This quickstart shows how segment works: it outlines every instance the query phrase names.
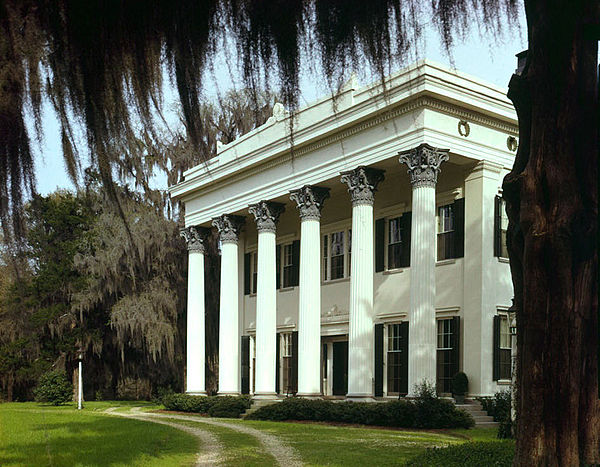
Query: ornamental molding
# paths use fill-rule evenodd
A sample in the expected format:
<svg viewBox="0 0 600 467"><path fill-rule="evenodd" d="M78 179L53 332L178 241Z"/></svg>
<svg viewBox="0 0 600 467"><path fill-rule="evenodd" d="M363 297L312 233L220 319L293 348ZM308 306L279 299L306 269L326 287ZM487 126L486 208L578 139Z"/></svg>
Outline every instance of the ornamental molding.
<svg viewBox="0 0 600 467"><path fill-rule="evenodd" d="M214 190L222 188L231 183L240 181L270 169L292 161L297 158L321 148L342 141L355 134L405 114L421 108L427 108L445 113L454 117L507 133L518 138L518 125L511 124L488 116L482 113L466 110L429 96L422 96L405 103L380 113L374 117L354 125L342 131L310 143L304 144L290 151L289 146L284 153L265 162L235 172L235 177L227 176L210 187L203 188L203 193L208 193ZM215 171L210 171L212 176L216 176ZM267 147L273 147L277 145L273 143ZM261 148L262 153L266 148Z"/></svg>
<svg viewBox="0 0 600 467"><path fill-rule="evenodd" d="M439 149L424 143L410 150L399 153L399 161L407 165L413 188L426 186L429 187L435 187L441 164L449 159L449 149Z"/></svg>
<svg viewBox="0 0 600 467"><path fill-rule="evenodd" d="M374 193L378 185L384 178L384 170L376 169L364 166L360 166L355 169L350 171L341 172L341 182L347 184L349 193L350 193L353 206L364 205L368 205L372 206L374 202Z"/></svg>
<svg viewBox="0 0 600 467"><path fill-rule="evenodd" d="M296 202L299 210L301 220L320 220L321 214L321 210L323 206L324 200L330 197L329 188L316 186L306 185L304 187L290 192L290 199Z"/></svg>
<svg viewBox="0 0 600 467"><path fill-rule="evenodd" d="M212 220L212 225L216 227L220 236L221 243L233 243L237 244L241 230L245 223L245 218L242 216L224 214Z"/></svg>
<svg viewBox="0 0 600 467"><path fill-rule="evenodd" d="M180 236L183 237L186 242L187 246L189 252L196 252L204 254L205 252L205 247L204 243L207 237L210 232L210 230L206 228L197 226L189 226L191 227L184 228L180 230Z"/></svg>
<svg viewBox="0 0 600 467"><path fill-rule="evenodd" d="M272 202L264 200L249 206L249 212L254 215L258 232L269 232L276 233L276 225L282 212L286 209L283 203Z"/></svg>

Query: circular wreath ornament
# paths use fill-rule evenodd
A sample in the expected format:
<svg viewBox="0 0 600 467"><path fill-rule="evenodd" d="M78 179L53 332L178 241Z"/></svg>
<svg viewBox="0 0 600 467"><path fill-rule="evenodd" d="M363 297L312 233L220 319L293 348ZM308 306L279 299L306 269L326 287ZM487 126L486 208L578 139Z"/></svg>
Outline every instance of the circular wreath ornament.
<svg viewBox="0 0 600 467"><path fill-rule="evenodd" d="M518 147L518 143L517 139L513 136L508 136L507 141L507 148L512 152L516 151Z"/></svg>
<svg viewBox="0 0 600 467"><path fill-rule="evenodd" d="M470 127L468 122L464 120L460 120L458 123L458 131L460 135L464 137L468 137L470 133Z"/></svg>

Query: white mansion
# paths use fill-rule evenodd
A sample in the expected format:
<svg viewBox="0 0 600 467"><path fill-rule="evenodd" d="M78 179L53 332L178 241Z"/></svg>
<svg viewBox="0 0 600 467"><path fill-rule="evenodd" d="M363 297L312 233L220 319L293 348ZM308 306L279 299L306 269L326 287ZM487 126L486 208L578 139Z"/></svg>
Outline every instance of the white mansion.
<svg viewBox="0 0 600 467"><path fill-rule="evenodd" d="M334 100L326 97L297 112L291 151L288 113L277 103L267 123L218 150L218 156L185 172L185 180L170 189L172 196L182 200L186 207L184 235L189 247L187 346L187 393L205 393L204 239L208 228L218 229L222 243L219 348L219 394L251 393L256 397L340 395L353 399L409 395L424 378L437 385L438 394L449 393L452 376L459 370L468 374L470 396L492 394L510 381L510 337L507 313L513 294L505 243L506 222L501 195L501 180L512 166L517 145L517 116L504 90L424 60L389 78L385 92L380 84L359 88L352 78Z"/></svg>

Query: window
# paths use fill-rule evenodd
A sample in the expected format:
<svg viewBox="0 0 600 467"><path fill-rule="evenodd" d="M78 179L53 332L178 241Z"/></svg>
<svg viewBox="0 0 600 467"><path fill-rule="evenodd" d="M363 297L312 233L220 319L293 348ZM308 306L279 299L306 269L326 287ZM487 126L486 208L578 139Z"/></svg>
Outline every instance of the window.
<svg viewBox="0 0 600 467"><path fill-rule="evenodd" d="M286 394L290 394L294 392L292 385L292 333L282 333L280 342L281 344L281 384L282 392Z"/></svg>
<svg viewBox="0 0 600 467"><path fill-rule="evenodd" d="M508 218L506 212L506 203L504 199L500 197L496 197L496 220L495 231L497 245L495 255L501 257L508 258L507 239Z"/></svg>
<svg viewBox="0 0 600 467"><path fill-rule="evenodd" d="M394 269L402 267L402 238L403 234L402 229L401 216L388 221L388 256L387 269Z"/></svg>
<svg viewBox="0 0 600 467"><path fill-rule="evenodd" d="M452 378L458 371L458 317L451 318L439 319L437 322L437 365L436 372L437 376L436 387L438 393L450 393Z"/></svg>
<svg viewBox="0 0 600 467"><path fill-rule="evenodd" d="M437 260L439 261L455 257L454 250L454 234L455 227L454 223L455 219L454 204L449 204L438 208L437 231Z"/></svg>
<svg viewBox="0 0 600 467"><path fill-rule="evenodd" d="M350 276L351 250L351 230L346 230L324 235L323 238L323 278L325 281L339 279Z"/></svg>
<svg viewBox="0 0 600 467"><path fill-rule="evenodd" d="M500 351L499 358L500 356L499 369L499 379L511 379L511 339L508 316L503 313L500 317Z"/></svg>
<svg viewBox="0 0 600 467"><path fill-rule="evenodd" d="M292 286L293 262L292 245L291 243L282 246L283 252L283 266L282 264L283 274L282 273L283 280L282 287L288 287Z"/></svg>
<svg viewBox="0 0 600 467"><path fill-rule="evenodd" d="M402 353L407 351L407 342L403 342L403 337L401 331L401 324L390 324L388 327L387 354L387 391L388 395L394 395L403 393L407 390L403 386L403 379L407 378L406 368L403 368L403 361L407 357Z"/></svg>
<svg viewBox="0 0 600 467"><path fill-rule="evenodd" d="M257 260L258 256L256 251L255 251L251 253L251 278L252 276L251 285L251 290L253 294L257 294L257 280L258 262Z"/></svg>

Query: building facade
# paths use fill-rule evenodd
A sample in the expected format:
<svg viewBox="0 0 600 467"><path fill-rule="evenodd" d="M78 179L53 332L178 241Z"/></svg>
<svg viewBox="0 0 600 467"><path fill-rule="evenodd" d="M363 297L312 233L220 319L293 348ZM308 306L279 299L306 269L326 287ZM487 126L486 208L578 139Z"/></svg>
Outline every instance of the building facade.
<svg viewBox="0 0 600 467"><path fill-rule="evenodd" d="M171 195L186 203L184 235L189 248L187 392L201 394L205 392L204 283L203 241L209 229L219 229L221 245L221 275L219 353L219 394L250 393L260 399L292 394L307 396L343 396L357 400L413 394L416 384L428 379L441 395L449 393L452 376L459 370L468 374L470 396L490 395L510 383L511 351L508 312L513 294L505 242L507 224L501 194L502 179L512 166L517 145L517 116L504 90L424 60L390 77L384 90L380 84L359 88L352 78L334 99L326 97L297 112L291 151L289 116L280 104L275 105L272 117L262 126L219 149L217 157L187 171L183 182L171 188Z"/></svg>

